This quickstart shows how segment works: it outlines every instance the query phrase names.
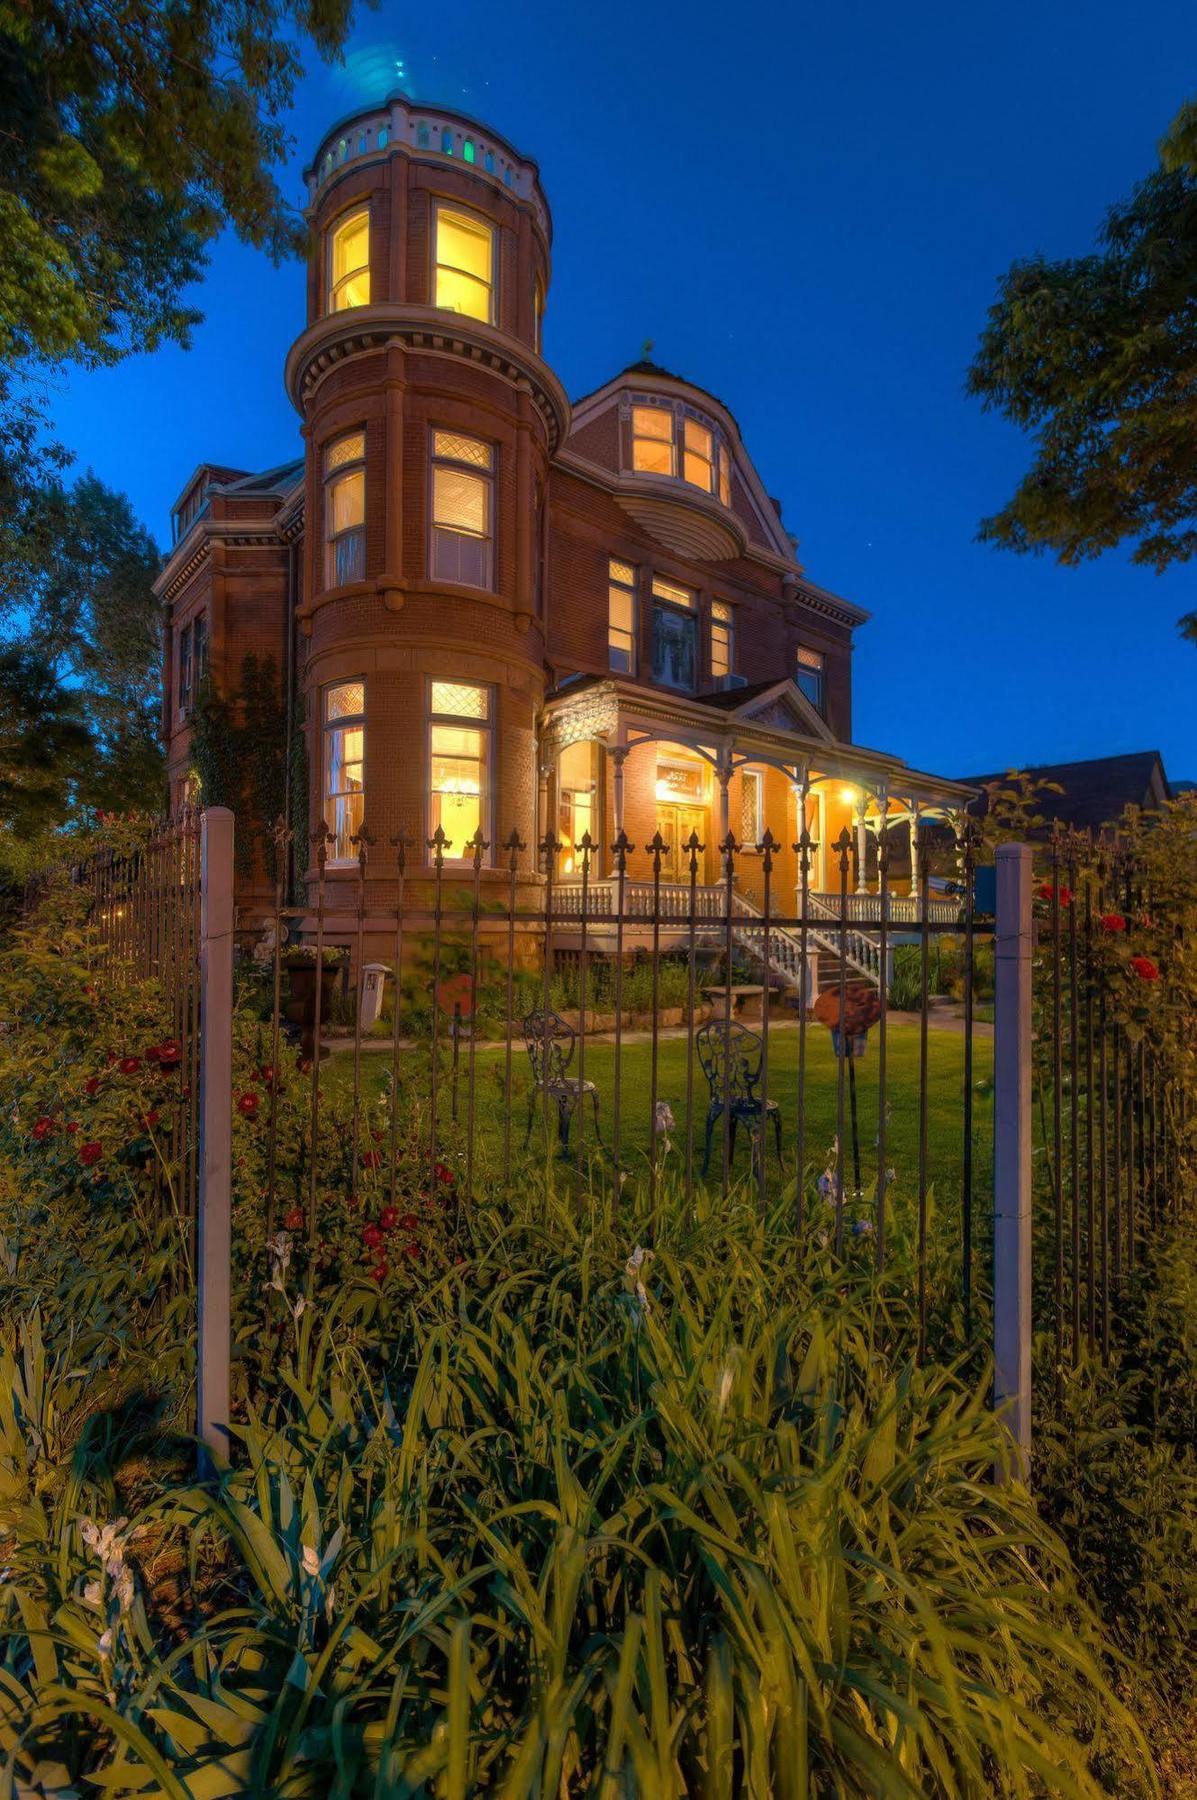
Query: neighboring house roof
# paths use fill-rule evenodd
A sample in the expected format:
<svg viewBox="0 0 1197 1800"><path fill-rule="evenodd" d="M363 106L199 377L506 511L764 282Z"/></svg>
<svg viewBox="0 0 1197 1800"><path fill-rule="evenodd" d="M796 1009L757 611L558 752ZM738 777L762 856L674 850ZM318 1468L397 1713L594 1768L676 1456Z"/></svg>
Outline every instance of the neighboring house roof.
<svg viewBox="0 0 1197 1800"><path fill-rule="evenodd" d="M239 479L222 481L218 484L223 492L244 494L259 493L286 493L304 476L304 460L302 456L260 473L245 475Z"/></svg>
<svg viewBox="0 0 1197 1800"><path fill-rule="evenodd" d="M1033 779L1057 784L1064 791L1042 793L1035 804L1045 818L1081 829L1095 829L1118 821L1128 804L1147 809L1157 807L1169 796L1169 786L1159 751L1143 751L1060 764L1023 766L1019 771ZM1007 780L1012 770L965 776L967 784L981 787L990 782ZM988 810L988 796L982 795L969 809L980 817Z"/></svg>

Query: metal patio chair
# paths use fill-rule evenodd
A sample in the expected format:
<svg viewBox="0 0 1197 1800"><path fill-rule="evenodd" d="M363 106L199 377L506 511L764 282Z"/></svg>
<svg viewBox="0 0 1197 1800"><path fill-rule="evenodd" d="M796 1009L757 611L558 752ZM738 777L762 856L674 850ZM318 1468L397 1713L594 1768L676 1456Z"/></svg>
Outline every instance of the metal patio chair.
<svg viewBox="0 0 1197 1800"><path fill-rule="evenodd" d="M530 1140L538 1095L543 1095L557 1106L558 1132L563 1156L568 1157L572 1119L580 1103L588 1096L592 1104L596 1136L601 1144L598 1089L595 1083L569 1074L577 1034L570 1024L553 1011L535 1010L524 1017L523 1030L534 1081L530 1090L525 1148Z"/></svg>
<svg viewBox="0 0 1197 1800"><path fill-rule="evenodd" d="M750 1129L755 1154L764 1155L764 1134L767 1121L772 1120L778 1162L782 1161L780 1108L777 1102L758 1093L763 1053L762 1037L739 1023L720 1019L709 1021L698 1030L695 1042L710 1096L706 1122L702 1176L707 1175L715 1125L723 1115L726 1097L730 1133L729 1156L734 1157L737 1128L742 1120Z"/></svg>

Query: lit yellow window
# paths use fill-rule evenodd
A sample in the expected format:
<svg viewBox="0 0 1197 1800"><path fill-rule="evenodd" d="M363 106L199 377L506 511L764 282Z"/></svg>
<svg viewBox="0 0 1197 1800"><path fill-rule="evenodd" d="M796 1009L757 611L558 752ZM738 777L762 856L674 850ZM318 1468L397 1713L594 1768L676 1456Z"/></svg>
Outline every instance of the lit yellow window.
<svg viewBox="0 0 1197 1800"><path fill-rule="evenodd" d="M734 668L734 612L729 604L713 600L711 610L711 674L715 679L731 674Z"/></svg>
<svg viewBox="0 0 1197 1800"><path fill-rule="evenodd" d="M559 759L557 775L558 789L558 835L561 846L560 874L567 876L581 874L585 854L578 848L587 832L597 848L597 814L595 801L594 746L589 740L568 745ZM591 875L598 874L597 855L592 849L588 868Z"/></svg>
<svg viewBox="0 0 1197 1800"><path fill-rule="evenodd" d="M433 577L480 587L490 587L492 571L493 448L484 441L438 430L433 433L432 455L432 516L430 563Z"/></svg>
<svg viewBox="0 0 1197 1800"><path fill-rule="evenodd" d="M633 566L615 559L609 559L609 668L615 672L635 674L636 661L636 571Z"/></svg>
<svg viewBox="0 0 1197 1800"><path fill-rule="evenodd" d="M429 789L429 835L433 836L439 826L446 840L444 855L449 861L473 860L472 841L479 830L489 838L489 797L491 744L489 688L452 682L433 681L430 689Z"/></svg>
<svg viewBox="0 0 1197 1800"><path fill-rule="evenodd" d="M351 840L361 832L364 815L364 683L348 682L326 688L324 714L324 780L323 813L325 824L334 839L328 853L333 861L348 862L356 857L356 847Z"/></svg>
<svg viewBox="0 0 1197 1800"><path fill-rule="evenodd" d="M674 451L674 425L672 412L662 407L647 407L635 406L632 413L633 435L633 469L640 471L673 476L675 472Z"/></svg>
<svg viewBox="0 0 1197 1800"><path fill-rule="evenodd" d="M438 207L436 217L434 303L439 308L455 311L487 322L493 322L494 294L494 235L491 227L475 217Z"/></svg>
<svg viewBox="0 0 1197 1800"><path fill-rule="evenodd" d="M683 461L684 478L689 482L711 492L714 485L714 469L713 464L714 450L713 435L709 428L688 417L684 422Z"/></svg>
<svg viewBox="0 0 1197 1800"><path fill-rule="evenodd" d="M363 432L352 432L336 440L326 448L324 457L325 487L325 557L326 585L331 587L362 579L365 569L365 437Z"/></svg>
<svg viewBox="0 0 1197 1800"><path fill-rule="evenodd" d="M369 231L369 214L364 209L351 215L336 226L331 233L329 260L329 310L334 311L370 304Z"/></svg>

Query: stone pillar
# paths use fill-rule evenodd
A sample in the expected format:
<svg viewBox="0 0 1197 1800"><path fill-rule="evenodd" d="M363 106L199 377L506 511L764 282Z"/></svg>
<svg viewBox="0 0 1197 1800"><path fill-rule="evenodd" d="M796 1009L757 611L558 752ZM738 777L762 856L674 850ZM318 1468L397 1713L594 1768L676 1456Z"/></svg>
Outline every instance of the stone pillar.
<svg viewBox="0 0 1197 1800"><path fill-rule="evenodd" d="M608 749L607 753L612 765L613 809L614 834L617 839L624 828L624 766L629 752L626 745L617 745Z"/></svg>

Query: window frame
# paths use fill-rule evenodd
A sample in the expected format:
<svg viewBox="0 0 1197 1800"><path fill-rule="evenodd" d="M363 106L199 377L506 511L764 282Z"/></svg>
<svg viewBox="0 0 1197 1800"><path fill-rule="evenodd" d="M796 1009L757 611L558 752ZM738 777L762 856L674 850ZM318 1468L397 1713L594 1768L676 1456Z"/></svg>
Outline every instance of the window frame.
<svg viewBox="0 0 1197 1800"><path fill-rule="evenodd" d="M480 826L489 847L483 854L482 868L494 866L495 850L494 822L497 784L497 725L498 691L496 684L482 681L465 680L454 674L430 674L425 677L424 734L425 761L424 774L424 817L427 866L434 867L431 840L434 834L432 769L433 757L433 729L437 724L479 731L483 734L484 754L481 760L484 782L479 809ZM487 693L487 709L485 718L433 711L434 687L441 684L473 688ZM464 846L459 854L449 847L443 853L444 864L472 865L473 852Z"/></svg>
<svg viewBox="0 0 1197 1800"><path fill-rule="evenodd" d="M326 233L326 261L325 312L329 315L371 304L373 295L371 252L372 227L369 203L351 207L330 225ZM338 278L334 276L337 238L359 219L364 219L366 229L366 261ZM368 297L363 301L354 301L339 305L338 294L350 283L365 273Z"/></svg>
<svg viewBox="0 0 1197 1800"><path fill-rule="evenodd" d="M192 708L194 688L192 618L179 628L177 636L178 656L176 691L176 711L178 719L187 719Z"/></svg>
<svg viewBox="0 0 1197 1800"><path fill-rule="evenodd" d="M461 318L470 318L494 326L498 320L498 302L499 228L495 222L454 201L437 198L433 207L433 227L431 235L431 265L430 292L432 306ZM486 237L489 245L489 280L485 282L468 270L442 260L440 254L440 222L444 216L454 217ZM488 298L488 309L485 315L465 312L462 308L444 306L438 297L438 273L443 268L485 288Z"/></svg>
<svg viewBox="0 0 1197 1800"><path fill-rule="evenodd" d="M429 580L493 593L495 589L496 559L497 447L492 441L452 427L433 424L430 428L428 443L428 525L427 564ZM436 472L439 467L476 477L483 485L486 513L486 532L480 535L449 525L438 524L436 516ZM437 556L437 532L442 532L484 545L483 580L476 582L463 580L460 574L448 575L439 572ZM437 436L460 438L486 449L489 460L487 466L437 453Z"/></svg>
<svg viewBox="0 0 1197 1800"><path fill-rule="evenodd" d="M336 828L329 815L336 799L351 796L356 790L346 788L335 795L329 790L332 761L329 746L334 733L361 727L361 786L357 791L361 797L361 820L358 827L359 832L364 824L367 788L367 719L368 701L366 676L339 677L320 686L320 815L325 830L334 834L334 850L326 858L327 865L337 868L353 867L356 861L355 853L339 856L335 850ZM362 707L360 713L344 714L331 719L328 714L329 697L335 689L360 685L362 691Z"/></svg>
<svg viewBox="0 0 1197 1800"><path fill-rule="evenodd" d="M800 644L795 647L793 680L799 691L821 716L825 716L827 685L827 665L825 652L808 645ZM803 684L803 675L812 680L816 691L812 694ZM805 664L801 660L804 655L818 659L817 665L813 663Z"/></svg>
<svg viewBox="0 0 1197 1800"><path fill-rule="evenodd" d="M639 607L640 573L639 566L609 555L607 562L608 617L607 632L607 658L609 672L636 678L639 664ZM612 597L615 589L629 597L631 623L629 632L628 665L626 669L620 667L612 660L615 646L612 640L614 631L623 632L623 628L614 626L612 619ZM626 583L617 579L614 573L616 567L629 569L631 580Z"/></svg>
<svg viewBox="0 0 1197 1800"><path fill-rule="evenodd" d="M367 428L363 425L336 434L326 441L321 449L324 555L324 591L363 581L366 576L367 532ZM362 488L362 516L359 522L334 532L332 501L334 488L360 472ZM337 565L337 545L352 537L360 541L360 570L355 574L341 578ZM330 454L338 446L358 437L361 441L360 454L331 468L327 465Z"/></svg>
<svg viewBox="0 0 1197 1800"><path fill-rule="evenodd" d="M716 681L736 673L737 625L735 609L729 602L716 598L710 602L709 665L711 680ZM721 637L724 646L725 666L716 668L716 644Z"/></svg>
<svg viewBox="0 0 1197 1800"><path fill-rule="evenodd" d="M718 443L718 437L714 425L705 423L696 416L683 413L681 417L681 433L679 445L681 469L681 479L689 485L694 485L701 491L714 495L716 491ZM691 429L696 433L704 433L709 443L709 455L691 445L689 440ZM692 459L705 467L707 474L706 481L695 481L687 471L687 466Z"/></svg>
<svg viewBox="0 0 1197 1800"><path fill-rule="evenodd" d="M650 476L660 479L677 479L677 416L674 407L654 402L633 402L631 408L631 469L633 473ZM638 467L636 461L636 447L639 442L668 446L671 467L666 471ZM668 437L637 433L637 413L661 414L669 420L670 430Z"/></svg>
<svg viewBox="0 0 1197 1800"><path fill-rule="evenodd" d="M700 664L699 614L698 594L695 590L667 576L653 574L651 582L652 623L651 674L653 681L673 692L694 694L698 687ZM658 637L657 625L658 615L661 610L674 617L683 618L689 620L692 643L692 679L689 685L668 681L658 673L657 643ZM688 605L658 591L661 584L679 593L686 593L689 597Z"/></svg>

